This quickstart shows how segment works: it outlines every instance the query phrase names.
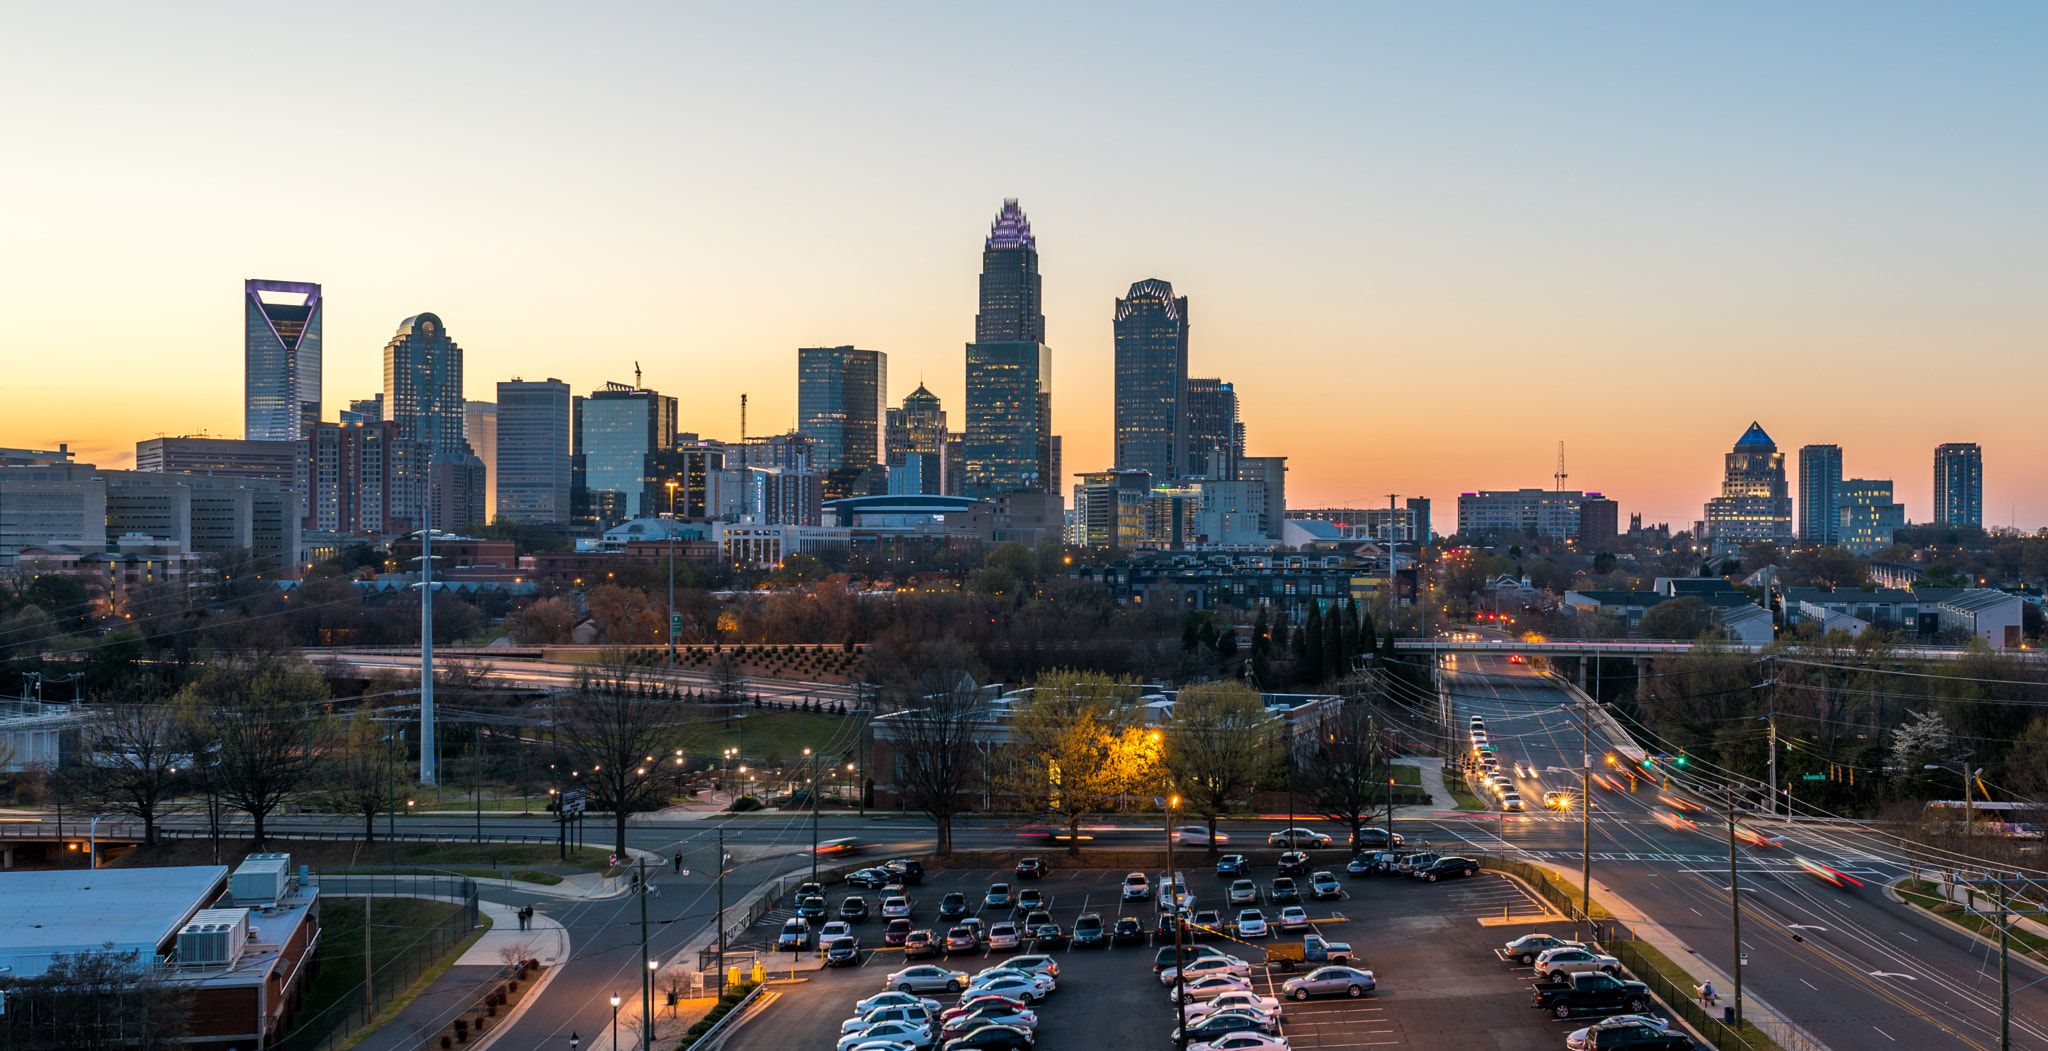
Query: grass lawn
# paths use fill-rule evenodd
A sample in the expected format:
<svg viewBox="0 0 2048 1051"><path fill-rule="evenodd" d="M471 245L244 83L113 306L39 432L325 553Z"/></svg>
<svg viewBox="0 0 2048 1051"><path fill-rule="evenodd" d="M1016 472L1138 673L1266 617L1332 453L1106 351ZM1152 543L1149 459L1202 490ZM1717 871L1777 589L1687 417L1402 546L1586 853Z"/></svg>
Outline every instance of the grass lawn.
<svg viewBox="0 0 2048 1051"><path fill-rule="evenodd" d="M1421 786L1421 768L1417 766L1399 763L1392 764L1393 775L1397 785L1416 786Z"/></svg>
<svg viewBox="0 0 2048 1051"><path fill-rule="evenodd" d="M1997 925L1992 918L1967 914L1963 905L1942 898L1936 885L1926 881L1905 880L1895 888L1906 901L1947 921L1993 940L1997 939ZM2048 961L2048 941L2015 925L2008 936L2014 951ZM1977 908L1989 908L1995 905L1995 899L1981 895ZM2034 906L2016 902L2014 908L2030 908Z"/></svg>
<svg viewBox="0 0 2048 1051"><path fill-rule="evenodd" d="M1460 811L1475 812L1485 811L1487 807L1481 799L1469 791L1469 786L1460 772L1446 764L1443 774L1443 779L1456 804L1456 809Z"/></svg>
<svg viewBox="0 0 2048 1051"><path fill-rule="evenodd" d="M728 722L709 722L684 727L676 746L692 753L718 755L726 748L738 748L742 757L752 765L776 756L789 769L803 762L803 748L825 749L826 754L851 758L859 725L854 717L750 708L739 709L745 714Z"/></svg>
<svg viewBox="0 0 2048 1051"><path fill-rule="evenodd" d="M364 899L336 897L321 900L321 967L307 988L305 1000L297 1016L310 1020L345 996L359 995L363 974L364 930ZM405 898L378 898L374 906L375 934L371 967L379 969L427 937L430 930L463 908L458 904ZM479 930L451 944L439 960L422 972L402 997L387 1001L379 1020L390 1017L444 970L484 931ZM490 921L483 917L486 930Z"/></svg>
<svg viewBox="0 0 2048 1051"><path fill-rule="evenodd" d="M320 870L324 873L355 873L436 875L455 874L477 879L500 879L502 870L493 868L451 867L447 868L328 868ZM555 873L532 869L512 868L511 877L516 880L550 886L560 884L564 879Z"/></svg>
<svg viewBox="0 0 2048 1051"><path fill-rule="evenodd" d="M1685 986L1690 984L1686 972L1667 956L1646 942L1632 942L1632 947L1650 961L1652 965L1670 981ZM1767 1034L1761 1030L1745 1015L1738 1034L1746 1045L1755 1051L1777 1051L1779 1045ZM1723 1031L1730 1027L1724 1022ZM1595 906L1597 915L1598 906L1597 900Z"/></svg>

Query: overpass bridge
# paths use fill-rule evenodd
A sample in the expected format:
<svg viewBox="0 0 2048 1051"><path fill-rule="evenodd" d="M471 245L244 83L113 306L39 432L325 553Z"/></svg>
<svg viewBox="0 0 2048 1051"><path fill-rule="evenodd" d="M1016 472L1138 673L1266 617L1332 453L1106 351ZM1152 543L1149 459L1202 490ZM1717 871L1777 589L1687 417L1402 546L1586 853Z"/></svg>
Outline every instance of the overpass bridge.
<svg viewBox="0 0 2048 1051"><path fill-rule="evenodd" d="M1715 641L1706 643L1684 640L1614 639L1547 639L1540 641L1489 639L1458 640L1438 638L1434 639L1396 639L1393 644L1396 650L1437 653L1520 654L1526 656L1604 657L1629 657L1645 659L1683 655L1697 648L1708 648L1721 653L1760 655L1771 647L1766 644ZM1958 659L1985 651L1950 647L1898 646L1887 651L1900 656L1924 659Z"/></svg>

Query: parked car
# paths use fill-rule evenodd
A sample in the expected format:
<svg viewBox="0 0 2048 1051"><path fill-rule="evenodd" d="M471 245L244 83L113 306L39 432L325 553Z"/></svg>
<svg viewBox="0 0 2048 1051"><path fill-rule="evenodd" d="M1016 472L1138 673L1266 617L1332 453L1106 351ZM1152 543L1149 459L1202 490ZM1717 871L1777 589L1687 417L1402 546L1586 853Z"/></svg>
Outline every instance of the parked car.
<svg viewBox="0 0 2048 1051"><path fill-rule="evenodd" d="M943 1022L941 1030L942 1037L950 1039L973 1031L987 1025L1005 1025L1027 1030L1035 1030L1037 1014L1028 1008L1012 1007L999 1003L993 1003Z"/></svg>
<svg viewBox="0 0 2048 1051"><path fill-rule="evenodd" d="M1059 924L1051 922L1043 922L1029 926L1028 935L1029 947L1035 951L1046 951L1066 947L1068 940L1066 933Z"/></svg>
<svg viewBox="0 0 2048 1051"><path fill-rule="evenodd" d="M1417 871L1424 868L1436 861L1442 855L1432 852L1420 852L1399 857L1391 871L1397 874L1411 876Z"/></svg>
<svg viewBox="0 0 2048 1051"><path fill-rule="evenodd" d="M1281 1025L1277 1017L1250 1011L1226 1011L1215 1013L1197 1021L1187 1023L1185 1037L1189 1041L1202 1041L1218 1039L1235 1033L1277 1033ZM1178 1040L1183 1038L1181 1030L1177 1028L1170 1033L1170 1038Z"/></svg>
<svg viewBox="0 0 2048 1051"><path fill-rule="evenodd" d="M1343 894L1342 885L1335 875L1327 871L1317 871L1310 876L1310 894L1314 900L1328 900L1341 898Z"/></svg>
<svg viewBox="0 0 2048 1051"><path fill-rule="evenodd" d="M1275 879L1269 888L1267 900L1271 903L1279 904L1301 901L1300 891L1293 878L1283 876Z"/></svg>
<svg viewBox="0 0 2048 1051"><path fill-rule="evenodd" d="M1389 851L1361 851L1346 866L1347 876L1360 877L1383 874L1396 862L1397 856Z"/></svg>
<svg viewBox="0 0 2048 1051"><path fill-rule="evenodd" d="M1110 938L1112 946L1139 945L1145 941L1146 935L1142 925L1136 918L1124 917L1117 920L1112 930Z"/></svg>
<svg viewBox="0 0 2048 1051"><path fill-rule="evenodd" d="M859 1048L879 1042L886 1042L884 1046L910 1047L914 1049L929 1047L932 1040L931 1026L907 1021L881 1023L843 1035L837 1045L837 1051L855 1051Z"/></svg>
<svg viewBox="0 0 2048 1051"><path fill-rule="evenodd" d="M1240 938L1266 938L1269 933L1267 920L1259 909L1247 909L1240 912L1236 922L1237 933Z"/></svg>
<svg viewBox="0 0 2048 1051"><path fill-rule="evenodd" d="M1627 1025L1595 1028L1586 1044L1591 1051L1690 1051L1693 1045L1689 1037L1672 1033L1639 1023Z"/></svg>
<svg viewBox="0 0 2048 1051"><path fill-rule="evenodd" d="M1009 950L1017 948L1020 942L1020 933L1016 923L1009 921L1003 921L991 925L988 932L988 946L990 950Z"/></svg>
<svg viewBox="0 0 2048 1051"><path fill-rule="evenodd" d="M933 990L956 992L967 987L967 973L932 965L918 965L888 974L883 983L886 987L902 992L915 992Z"/></svg>
<svg viewBox="0 0 2048 1051"><path fill-rule="evenodd" d="M1538 955L1533 967L1536 974L1549 982L1556 983L1571 975L1596 972L1616 973L1620 967L1620 961L1614 957L1595 953L1583 947L1567 946L1547 950Z"/></svg>
<svg viewBox="0 0 2048 1051"><path fill-rule="evenodd" d="M896 919L889 921L885 928L883 938L885 946L894 947L904 946L908 935L913 931L911 921L907 919Z"/></svg>
<svg viewBox="0 0 2048 1051"><path fill-rule="evenodd" d="M921 884L925 873L922 863L915 859L898 859L886 863L883 868L895 876L898 883L909 885Z"/></svg>
<svg viewBox="0 0 2048 1051"><path fill-rule="evenodd" d="M851 936L852 930L849 924L844 921L832 921L825 924L819 932L818 936L820 943L829 944L834 938Z"/></svg>
<svg viewBox="0 0 2048 1051"><path fill-rule="evenodd" d="M1019 998L1031 1003L1037 1002L1050 992L1051 980L1013 972L991 976L970 987L969 991L976 993L998 993Z"/></svg>
<svg viewBox="0 0 2048 1051"><path fill-rule="evenodd" d="M825 966L830 967L857 965L860 961L859 950L857 940L850 936L841 936L831 940L826 951Z"/></svg>
<svg viewBox="0 0 2048 1051"><path fill-rule="evenodd" d="M1209 957L1218 957L1228 955L1220 950L1208 945L1183 945L1180 950L1179 961L1188 961ZM1175 946L1168 944L1157 951L1153 965L1156 974L1176 965Z"/></svg>
<svg viewBox="0 0 2048 1051"><path fill-rule="evenodd" d="M1248 976L1250 969L1248 962L1234 956L1220 955L1192 960L1183 967L1167 967L1159 972L1160 981L1165 985L1172 985L1185 973L1189 981L1214 974L1227 974L1240 977Z"/></svg>
<svg viewBox="0 0 2048 1051"><path fill-rule="evenodd" d="M1208 999L1226 992L1249 991L1251 987L1249 978L1227 974L1212 974L1186 982L1180 1002L1184 1004ZM1174 991L1170 982L1168 992L1169 1002L1173 1002Z"/></svg>
<svg viewBox="0 0 2048 1051"><path fill-rule="evenodd" d="M1221 832L1211 833L1207 827L1198 825L1185 825L1174 829L1171 835L1176 840L1189 845L1224 845L1230 841L1229 834Z"/></svg>
<svg viewBox="0 0 2048 1051"><path fill-rule="evenodd" d="M851 887L857 887L865 889L878 889L895 881L894 876L884 869L878 867L859 870L847 876L845 882Z"/></svg>
<svg viewBox="0 0 2048 1051"><path fill-rule="evenodd" d="M903 949L906 959L935 956L939 950L939 943L933 931L926 929L910 930L903 943Z"/></svg>
<svg viewBox="0 0 2048 1051"><path fill-rule="evenodd" d="M1035 887L1023 888L1017 895L1014 910L1018 912L1028 912L1046 908L1046 900L1042 891Z"/></svg>
<svg viewBox="0 0 2048 1051"><path fill-rule="evenodd" d="M993 909L1009 908L1014 901L1009 883L995 883L989 887L984 900L985 907Z"/></svg>
<svg viewBox="0 0 2048 1051"><path fill-rule="evenodd" d="M1532 1006L1548 1011L1556 1018L1563 1019L1586 1013L1643 1012L1651 1002L1648 988L1644 983L1619 979L1610 974L1592 972L1572 974L1558 980L1534 982Z"/></svg>
<svg viewBox="0 0 2048 1051"><path fill-rule="evenodd" d="M898 1006L922 1006L929 1012L935 1014L942 1008L937 1000L918 997L912 994L890 990L857 1001L854 1006L856 1016L862 1016L878 1008Z"/></svg>
<svg viewBox="0 0 2048 1051"><path fill-rule="evenodd" d="M1031 1031L1008 1026L990 1024L960 1037L945 1041L941 1046L942 1051L1029 1051L1032 1044Z"/></svg>
<svg viewBox="0 0 2048 1051"><path fill-rule="evenodd" d="M1102 917L1095 913L1086 913L1077 918L1072 929L1071 943L1074 948L1092 948L1105 946L1107 939L1106 927Z"/></svg>
<svg viewBox="0 0 2048 1051"><path fill-rule="evenodd" d="M963 926L954 926L946 932L944 947L947 954L976 952L980 948L978 939L973 929Z"/></svg>
<svg viewBox="0 0 2048 1051"><path fill-rule="evenodd" d="M1279 914L1278 921L1281 930L1290 932L1310 929L1311 922L1305 909L1297 904L1282 908Z"/></svg>
<svg viewBox="0 0 2048 1051"><path fill-rule="evenodd" d="M813 896L822 896L824 892L822 884L808 881L799 885L794 897L799 901L803 898Z"/></svg>
<svg viewBox="0 0 2048 1051"><path fill-rule="evenodd" d="M1247 872L1250 867L1248 859L1244 856L1239 854L1227 854L1218 859L1215 869L1216 875L1220 877L1231 877L1240 876Z"/></svg>
<svg viewBox="0 0 2048 1051"><path fill-rule="evenodd" d="M1157 917L1152 935L1155 943L1169 946L1174 942L1177 931L1181 931L1183 942L1193 940L1193 931L1184 929L1189 926L1179 914L1168 912L1160 912Z"/></svg>
<svg viewBox="0 0 2048 1051"><path fill-rule="evenodd" d="M931 1020L930 1014L920 1003L876 1008L842 1022L841 1030L842 1034L856 1033L876 1025L892 1022L909 1022L913 1024L928 1024Z"/></svg>
<svg viewBox="0 0 2048 1051"><path fill-rule="evenodd" d="M1021 879L1043 878L1049 870L1047 863L1039 857L1028 857L1020 860L1015 867L1016 876Z"/></svg>
<svg viewBox="0 0 2048 1051"><path fill-rule="evenodd" d="M869 909L864 897L857 895L850 895L843 898L839 911L840 920L850 922L862 922L868 917Z"/></svg>
<svg viewBox="0 0 2048 1051"><path fill-rule="evenodd" d="M1145 901L1152 897L1152 890L1148 879L1143 872L1131 872L1124 878L1122 886L1122 900L1126 902Z"/></svg>
<svg viewBox="0 0 2048 1051"><path fill-rule="evenodd" d="M1279 874L1283 876L1305 876L1309 870L1310 860L1307 854L1299 851L1291 851L1281 854L1279 860Z"/></svg>
<svg viewBox="0 0 2048 1051"><path fill-rule="evenodd" d="M1305 828L1295 827L1272 833L1268 837L1268 846L1295 849L1329 847L1334 841L1331 836Z"/></svg>
<svg viewBox="0 0 2048 1051"><path fill-rule="evenodd" d="M1282 986L1283 995L1296 1000L1304 1000L1312 996L1331 995L1347 995L1354 998L1376 989L1376 982L1373 972L1346 965L1333 965L1318 968L1304 975L1288 979Z"/></svg>
<svg viewBox="0 0 2048 1051"><path fill-rule="evenodd" d="M1476 860L1455 856L1445 856L1438 859L1416 873L1417 877L1427 881L1434 882L1444 878L1473 876L1480 870Z"/></svg>
<svg viewBox="0 0 2048 1051"><path fill-rule="evenodd" d="M1361 829L1349 839L1352 847L1397 847L1403 844L1405 838L1396 833L1390 833L1387 829L1375 827Z"/></svg>
<svg viewBox="0 0 2048 1051"><path fill-rule="evenodd" d="M1057 978L1060 972L1059 964L1052 956L1040 953L1034 953L1017 956L1005 962L1002 966L1010 969Z"/></svg>
<svg viewBox="0 0 2048 1051"><path fill-rule="evenodd" d="M900 918L910 918L912 914L912 907L910 901L906 897L897 896L882 898L881 915L885 918L891 919Z"/></svg>
<svg viewBox="0 0 2048 1051"><path fill-rule="evenodd" d="M1293 972L1297 964L1318 965L1351 963L1353 954L1348 943L1328 940L1315 933L1305 934L1301 943L1281 942L1266 946L1265 961L1270 969L1276 966L1283 972Z"/></svg>
<svg viewBox="0 0 2048 1051"><path fill-rule="evenodd" d="M1631 1025L1642 1025L1660 1032L1667 1032L1671 1021L1660 1016L1648 1014L1624 1014L1606 1017L1571 1033L1567 1038L1566 1045L1567 1051L1588 1051L1592 1046L1592 1035L1597 1031Z"/></svg>
<svg viewBox="0 0 2048 1051"><path fill-rule="evenodd" d="M939 1010L937 1016L942 1022L971 1013L977 1009L992 1004L999 1004L1021 1009L1027 1006L1021 998L1009 997L998 994L982 994L978 995L963 995L960 1003L955 1006Z"/></svg>
<svg viewBox="0 0 2048 1051"><path fill-rule="evenodd" d="M828 915L829 909L825 898L820 894L813 894L800 897L796 910L796 915L807 920L822 923Z"/></svg>
<svg viewBox="0 0 2048 1051"><path fill-rule="evenodd" d="M1237 1032L1212 1041L1189 1043L1185 1051L1289 1051L1289 1045L1284 1037L1253 1032Z"/></svg>
<svg viewBox="0 0 2048 1051"><path fill-rule="evenodd" d="M1255 883L1248 879L1239 879L1230 884L1227 893L1228 904L1235 905L1254 903L1258 900L1258 891Z"/></svg>
<svg viewBox="0 0 2048 1051"><path fill-rule="evenodd" d="M1193 1020L1221 1010L1252 1010L1278 1017L1282 1014L1282 1004L1278 999L1253 992L1231 992L1222 994L1204 1002L1186 1005L1183 1010L1184 1018Z"/></svg>
<svg viewBox="0 0 2048 1051"><path fill-rule="evenodd" d="M804 951L810 947L812 933L808 923L800 917L785 920L776 942L776 951Z"/></svg>
<svg viewBox="0 0 2048 1051"><path fill-rule="evenodd" d="M1188 935L1199 940L1210 940L1223 936L1224 923L1218 910L1208 909L1196 912L1188 925Z"/></svg>
<svg viewBox="0 0 2048 1051"><path fill-rule="evenodd" d="M1579 942L1562 939L1544 933L1530 933L1506 944L1499 955L1522 965L1532 965L1540 954L1550 949L1562 947L1583 947Z"/></svg>

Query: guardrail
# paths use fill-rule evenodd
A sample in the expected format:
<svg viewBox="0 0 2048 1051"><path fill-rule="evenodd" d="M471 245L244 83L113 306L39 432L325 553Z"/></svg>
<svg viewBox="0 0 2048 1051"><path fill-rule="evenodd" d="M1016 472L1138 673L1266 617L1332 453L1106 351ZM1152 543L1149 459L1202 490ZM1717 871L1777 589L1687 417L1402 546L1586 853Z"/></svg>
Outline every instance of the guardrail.
<svg viewBox="0 0 2048 1051"><path fill-rule="evenodd" d="M743 1017L745 1011L754 1000L767 987L764 983L757 985L728 1010L708 1029L687 1047L684 1051L694 1051L711 1046L711 1042L721 1038L729 1023L738 1017Z"/></svg>
<svg viewBox="0 0 2048 1051"><path fill-rule="evenodd" d="M379 831L374 842L477 842L554 844L558 839L553 835L485 834L480 838L472 834L455 837L444 834L414 833L401 832L390 834ZM361 831L332 830L265 830L265 840L280 839L338 842L353 842L366 841ZM169 829L160 827L157 834L164 839L205 840L213 837L211 830L184 828ZM243 838L252 833L252 827L246 824L221 826L222 837Z"/></svg>

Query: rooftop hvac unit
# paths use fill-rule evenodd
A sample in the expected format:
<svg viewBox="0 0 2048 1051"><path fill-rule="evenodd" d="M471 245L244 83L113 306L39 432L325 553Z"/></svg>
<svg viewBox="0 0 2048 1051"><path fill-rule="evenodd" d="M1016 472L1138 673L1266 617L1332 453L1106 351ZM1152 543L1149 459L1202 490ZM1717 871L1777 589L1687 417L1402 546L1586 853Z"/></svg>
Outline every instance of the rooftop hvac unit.
<svg viewBox="0 0 2048 1051"><path fill-rule="evenodd" d="M177 954L180 966L212 968L228 967L237 961L249 939L248 910L239 908L200 910L178 935Z"/></svg>
<svg viewBox="0 0 2048 1051"><path fill-rule="evenodd" d="M231 876L230 892L237 906L249 906L274 903L284 897L290 882L291 855L283 853L249 854Z"/></svg>

